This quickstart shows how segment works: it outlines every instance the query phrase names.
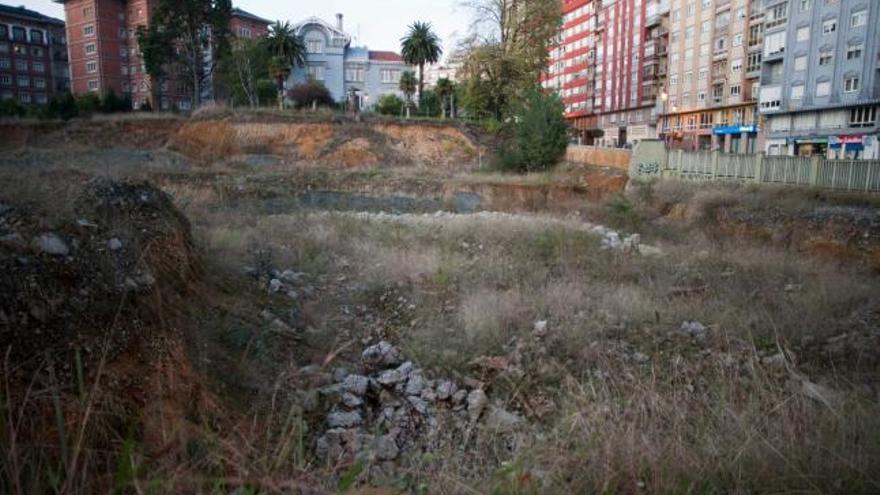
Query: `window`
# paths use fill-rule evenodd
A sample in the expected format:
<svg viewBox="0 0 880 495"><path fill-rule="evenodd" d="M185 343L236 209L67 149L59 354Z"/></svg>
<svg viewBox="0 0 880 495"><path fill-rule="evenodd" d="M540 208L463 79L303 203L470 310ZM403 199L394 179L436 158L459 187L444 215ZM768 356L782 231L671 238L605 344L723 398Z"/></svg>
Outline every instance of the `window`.
<svg viewBox="0 0 880 495"><path fill-rule="evenodd" d="M18 41L27 41L26 36L26 30L22 27L17 26L13 26L12 29L13 40Z"/></svg>
<svg viewBox="0 0 880 495"><path fill-rule="evenodd" d="M46 95L44 94L37 94L36 96L35 94L35 99L36 103L41 104L46 104L48 100Z"/></svg>
<svg viewBox="0 0 880 495"><path fill-rule="evenodd" d="M13 46L13 50L14 54L23 56L27 55L27 50L25 46L19 45L17 44Z"/></svg>
<svg viewBox="0 0 880 495"><path fill-rule="evenodd" d="M741 93L741 86L739 85L731 85L730 88L730 95L733 96L739 96Z"/></svg>
<svg viewBox="0 0 880 495"><path fill-rule="evenodd" d="M95 32L95 26L92 24L88 24L84 26L83 27L83 35L86 36L94 36Z"/></svg>
<svg viewBox="0 0 880 495"><path fill-rule="evenodd" d="M794 70L799 71L805 71L807 68L807 56L805 55L795 57L794 62Z"/></svg>
<svg viewBox="0 0 880 495"><path fill-rule="evenodd" d="M29 65L27 60L21 59L16 59L15 62L15 66L17 71L27 71Z"/></svg>
<svg viewBox="0 0 880 495"><path fill-rule="evenodd" d="M30 30L30 42L37 44L44 44L44 36L43 32L35 29Z"/></svg>
<svg viewBox="0 0 880 495"><path fill-rule="evenodd" d="M32 47L31 49L31 53L32 57L38 58L42 58L44 53L43 49L39 47Z"/></svg>
<svg viewBox="0 0 880 495"><path fill-rule="evenodd" d="M844 81L844 92L850 93L859 91L860 86L860 78L857 76L847 76Z"/></svg>
<svg viewBox="0 0 880 495"><path fill-rule="evenodd" d="M833 61L833 52L824 52L819 54L819 66L825 66L830 65Z"/></svg>
<svg viewBox="0 0 880 495"><path fill-rule="evenodd" d="M93 73L97 72L97 62L95 61L88 61L86 64L86 69L87 73Z"/></svg>
<svg viewBox="0 0 880 495"><path fill-rule="evenodd" d="M30 103L31 101L31 95L28 93L21 93L19 96L20 101L23 103Z"/></svg>
<svg viewBox="0 0 880 495"><path fill-rule="evenodd" d="M742 71L742 60L740 59L736 59L731 62L731 72L736 73L738 73Z"/></svg>
<svg viewBox="0 0 880 495"><path fill-rule="evenodd" d="M5 42L0 42L0 53L9 53L9 44Z"/></svg>
<svg viewBox="0 0 880 495"><path fill-rule="evenodd" d="M864 45L861 43L858 44L847 46L847 60L852 60L856 59L861 58Z"/></svg>
<svg viewBox="0 0 880 495"><path fill-rule="evenodd" d="M127 36L127 30L124 28L119 28L118 33L119 38L121 39L125 39Z"/></svg>
<svg viewBox="0 0 880 495"><path fill-rule="evenodd" d="M313 39L309 39L311 40L307 40L307 53L314 54L318 54L322 52L322 44L321 40Z"/></svg>
<svg viewBox="0 0 880 495"><path fill-rule="evenodd" d="M733 39L733 43L732 43L734 47L742 46L743 42L743 34L736 34Z"/></svg>
<svg viewBox="0 0 880 495"><path fill-rule="evenodd" d="M762 52L756 52L754 53L750 53L747 59L747 69L746 67L747 72L752 72L760 70L762 59Z"/></svg>
<svg viewBox="0 0 880 495"><path fill-rule="evenodd" d="M810 9L812 0L799 0L800 7L800 11L802 12L807 10Z"/></svg>
<svg viewBox="0 0 880 495"><path fill-rule="evenodd" d="M831 85L830 81L825 81L823 82L818 82L816 86L816 96L820 97L829 96L831 89Z"/></svg>
<svg viewBox="0 0 880 495"><path fill-rule="evenodd" d="M346 81L363 82L364 80L364 69L360 67L349 67L351 68L346 68L345 73Z"/></svg>
<svg viewBox="0 0 880 495"><path fill-rule="evenodd" d="M29 78L26 76L18 76L17 79L17 85L20 87L29 87L30 83Z"/></svg>
<svg viewBox="0 0 880 495"><path fill-rule="evenodd" d="M8 29L6 25L2 24L0 24L0 36L5 40L8 36Z"/></svg>
<svg viewBox="0 0 880 495"><path fill-rule="evenodd" d="M703 81L707 79L708 75L708 69L706 68L700 68L698 76L699 80Z"/></svg>
<svg viewBox="0 0 880 495"><path fill-rule="evenodd" d="M857 108L850 109L849 124L850 127L871 127L876 123L877 107L861 107Z"/></svg>
<svg viewBox="0 0 880 495"><path fill-rule="evenodd" d="M6 58L0 58L0 69L8 69L12 66L11 65L10 59Z"/></svg>
<svg viewBox="0 0 880 495"><path fill-rule="evenodd" d="M34 81L34 87L40 89L45 89L46 85L46 83L45 79L41 78L35 78Z"/></svg>
<svg viewBox="0 0 880 495"><path fill-rule="evenodd" d="M810 30L809 26L805 26L797 29L796 34L796 41L801 42L808 41L810 37Z"/></svg>
<svg viewBox="0 0 880 495"><path fill-rule="evenodd" d="M804 95L804 85L796 85L792 86L791 91L791 100L802 100Z"/></svg>
<svg viewBox="0 0 880 495"><path fill-rule="evenodd" d="M383 69L380 74L382 83L398 83L400 75L400 71L396 70L387 69Z"/></svg>
<svg viewBox="0 0 880 495"><path fill-rule="evenodd" d="M88 54L92 54L96 52L96 45L93 43L89 43L84 46L85 53Z"/></svg>
<svg viewBox="0 0 880 495"><path fill-rule="evenodd" d="M97 91L99 88L98 81L94 79L88 81L88 89L91 91Z"/></svg>
<svg viewBox="0 0 880 495"><path fill-rule="evenodd" d="M830 34L835 32L837 27L837 19L830 19L823 22L822 29L824 35Z"/></svg>
<svg viewBox="0 0 880 495"><path fill-rule="evenodd" d="M94 17L94 8L91 6L87 6L82 9L82 13L84 18L86 19L90 19Z"/></svg>
<svg viewBox="0 0 880 495"><path fill-rule="evenodd" d="M33 62L32 65L32 69L34 72L41 73L45 72L45 64L42 62Z"/></svg>
<svg viewBox="0 0 880 495"><path fill-rule="evenodd" d="M319 81L324 81L324 67L320 66L308 66L307 69L307 73L309 78Z"/></svg>
<svg viewBox="0 0 880 495"><path fill-rule="evenodd" d="M852 12L850 25L854 28L859 27L866 25L867 19L867 10L861 10L853 13Z"/></svg>
<svg viewBox="0 0 880 495"><path fill-rule="evenodd" d="M12 84L12 79L11 75L7 74L2 74L4 75L0 75L0 85L7 86L11 86Z"/></svg>

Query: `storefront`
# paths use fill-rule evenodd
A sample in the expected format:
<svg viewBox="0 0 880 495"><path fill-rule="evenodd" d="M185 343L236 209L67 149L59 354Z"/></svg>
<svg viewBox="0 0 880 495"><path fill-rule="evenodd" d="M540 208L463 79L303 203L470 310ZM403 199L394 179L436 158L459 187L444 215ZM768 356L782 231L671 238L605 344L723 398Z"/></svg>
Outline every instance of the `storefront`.
<svg viewBox="0 0 880 495"><path fill-rule="evenodd" d="M755 125L736 125L734 126L722 126L713 128L713 135L717 141L718 148L727 153L740 153L747 154L756 152L757 135L760 129Z"/></svg>
<svg viewBox="0 0 880 495"><path fill-rule="evenodd" d="M794 155L797 156L809 157L815 155L825 156L827 154L828 146L828 138L809 138L805 139L794 139Z"/></svg>
<svg viewBox="0 0 880 495"><path fill-rule="evenodd" d="M828 158L833 159L861 159L866 158L865 147L866 141L870 141L870 136L858 135L840 135L838 136L829 136L828 141L828 146L830 150L828 154Z"/></svg>

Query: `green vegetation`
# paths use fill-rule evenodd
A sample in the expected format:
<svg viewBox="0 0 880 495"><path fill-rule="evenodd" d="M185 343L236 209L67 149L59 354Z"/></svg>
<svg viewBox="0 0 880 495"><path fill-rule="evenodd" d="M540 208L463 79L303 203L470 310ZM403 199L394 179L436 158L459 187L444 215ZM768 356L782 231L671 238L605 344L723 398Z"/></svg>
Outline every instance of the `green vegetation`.
<svg viewBox="0 0 880 495"><path fill-rule="evenodd" d="M405 62L411 65L417 65L419 69L418 87L418 91L420 102L424 94L424 67L426 63L430 64L435 63L439 60L442 55L442 50L440 44L440 40L433 31L430 23L417 21L409 27L409 31L401 40L401 53Z"/></svg>
<svg viewBox="0 0 880 495"><path fill-rule="evenodd" d="M540 87L533 87L526 95L524 100L517 109L513 124L514 136L500 152L499 165L503 170L521 172L543 171L555 166L564 155L568 144L567 127L563 114L563 104L557 95L544 92Z"/></svg>
<svg viewBox="0 0 880 495"><path fill-rule="evenodd" d="M397 116L401 116L405 102L400 98L393 94L387 94L380 97L374 108L374 111L382 115Z"/></svg>
<svg viewBox="0 0 880 495"><path fill-rule="evenodd" d="M406 115L408 119L410 116L410 111L413 104L412 98L417 89L418 82L414 73L410 71L406 71L401 74L399 82L399 89L404 93L406 101Z"/></svg>
<svg viewBox="0 0 880 495"><path fill-rule="evenodd" d="M298 85L290 90L288 96L294 103L296 108L304 108L321 106L326 107L333 107L335 103L328 89L319 81L309 80L306 82Z"/></svg>
<svg viewBox="0 0 880 495"><path fill-rule="evenodd" d="M270 32L265 41L266 48L272 57L269 62L268 71L276 81L278 94L278 107L283 109L284 101L283 91L284 83L293 67L304 64L306 52L305 44L302 38L296 34L292 26L287 22L276 21L270 28Z"/></svg>
<svg viewBox="0 0 880 495"><path fill-rule="evenodd" d="M119 97L112 91L102 95L93 92L76 98L69 93L57 95L44 105L32 105L26 106L13 99L0 101L0 117L31 117L39 119L59 119L68 120L75 117L85 117L95 114L105 114L127 112L132 110L131 100L127 97Z"/></svg>

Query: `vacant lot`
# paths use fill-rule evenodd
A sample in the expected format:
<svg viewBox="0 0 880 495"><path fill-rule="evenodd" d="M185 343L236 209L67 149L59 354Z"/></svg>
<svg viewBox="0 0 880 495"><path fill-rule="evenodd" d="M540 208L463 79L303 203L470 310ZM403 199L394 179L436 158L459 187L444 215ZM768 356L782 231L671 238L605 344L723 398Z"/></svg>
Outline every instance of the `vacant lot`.
<svg viewBox="0 0 880 495"><path fill-rule="evenodd" d="M115 251L104 237L142 243L124 265L130 272L157 274L152 286L107 293L119 305L64 306L72 329L90 321L97 329L53 356L17 357L11 314L0 320L6 356L0 423L0 492L64 492L321 493L376 487L391 493L744 493L764 492L875 493L880 489L880 362L880 299L876 257L880 224L874 198L789 190L660 184L621 191L612 172L563 166L553 174L513 177L459 169L379 165L353 170L259 162L197 163L171 150L23 149L6 152L0 160L0 208L0 237L19 232L58 232L69 245L72 260L89 254L95 263L69 263L5 239L0 248L5 263L60 265L59 277L76 277L71 267L105 276L121 266L102 262ZM113 229L84 235L82 198L94 193L95 177L155 183L188 219L191 241L181 232L161 260L150 256L153 221L131 225L114 218ZM362 351L383 340L391 343L439 392L445 380L468 392L466 407L422 393L428 413L411 397L412 373L403 383L380 373L362 399L342 396L362 422L334 433L335 383L352 375L373 376ZM346 446L334 452L332 434L381 439L389 432L370 401L390 409L413 407L413 417L378 454ZM617 247L599 225L641 236L641 250ZM196 262L163 278L168 257L190 249ZM405 405L389 406L399 392ZM142 337L120 339L120 331Z"/></svg>

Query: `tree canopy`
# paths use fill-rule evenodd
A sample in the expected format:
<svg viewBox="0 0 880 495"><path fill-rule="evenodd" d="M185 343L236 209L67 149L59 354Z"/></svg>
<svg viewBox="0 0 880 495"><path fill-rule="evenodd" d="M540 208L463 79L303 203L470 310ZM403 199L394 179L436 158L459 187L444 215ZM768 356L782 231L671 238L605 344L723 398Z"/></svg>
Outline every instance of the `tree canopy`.
<svg viewBox="0 0 880 495"><path fill-rule="evenodd" d="M409 31L401 40L401 53L405 62L411 65L416 65L419 69L418 92L420 98L424 91L424 68L425 64L432 64L438 62L443 53L440 44L440 39L433 31L430 23L418 21L409 26Z"/></svg>

